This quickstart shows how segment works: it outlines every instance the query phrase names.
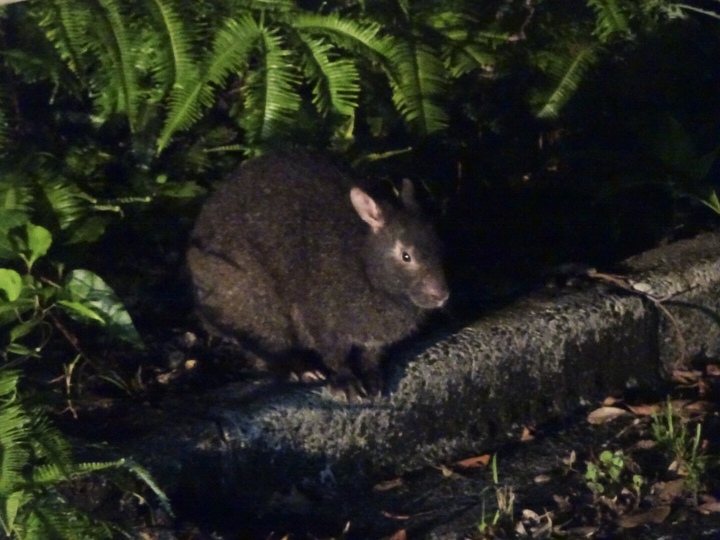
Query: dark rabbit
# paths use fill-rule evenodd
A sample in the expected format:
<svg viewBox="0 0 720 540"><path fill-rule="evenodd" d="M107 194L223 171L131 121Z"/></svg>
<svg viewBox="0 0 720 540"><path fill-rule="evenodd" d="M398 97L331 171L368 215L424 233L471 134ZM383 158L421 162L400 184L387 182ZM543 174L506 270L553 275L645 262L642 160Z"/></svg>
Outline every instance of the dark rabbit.
<svg viewBox="0 0 720 540"><path fill-rule="evenodd" d="M347 172L326 156L298 150L275 151L244 163L235 176L220 186L204 205L196 224L187 256L199 312L208 331L241 342L253 342L265 357L287 360L300 351L317 351L330 371L332 384L349 393L377 392L381 387L377 363L384 347L412 333L427 310L443 306L449 296L439 257L439 242L430 225L421 219L410 182L405 179L399 202L370 197Z"/></svg>

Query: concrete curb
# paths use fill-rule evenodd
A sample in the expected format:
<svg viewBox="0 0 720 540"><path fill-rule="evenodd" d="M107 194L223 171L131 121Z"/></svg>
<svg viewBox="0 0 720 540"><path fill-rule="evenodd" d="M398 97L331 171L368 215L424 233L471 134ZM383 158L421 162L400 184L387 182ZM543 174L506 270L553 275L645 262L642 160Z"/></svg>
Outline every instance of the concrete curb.
<svg viewBox="0 0 720 540"><path fill-rule="evenodd" d="M157 474L195 501L231 501L235 504L265 504L274 490L300 483L326 489L352 485L372 477L471 456L494 445L518 437L524 426L539 424L628 386L658 382L660 373L698 355L718 355L720 347L720 235L708 234L643 253L627 261L628 276L658 297L671 296L664 304L672 318L642 296L601 284L585 290L524 299L407 353L407 359L398 363L393 394L376 402L356 405L339 402L326 391L302 389L259 396L258 387L230 386L194 402L192 414L177 413L152 436L129 443L128 449Z"/></svg>

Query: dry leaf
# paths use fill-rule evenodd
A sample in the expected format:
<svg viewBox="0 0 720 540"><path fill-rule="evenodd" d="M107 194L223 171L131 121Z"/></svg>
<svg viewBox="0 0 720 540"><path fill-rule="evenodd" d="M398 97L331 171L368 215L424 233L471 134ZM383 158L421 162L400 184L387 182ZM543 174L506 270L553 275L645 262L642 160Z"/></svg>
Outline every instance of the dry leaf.
<svg viewBox="0 0 720 540"><path fill-rule="evenodd" d="M635 406L627 405L628 409L634 414L640 416L652 416L661 413L663 406L659 404L652 404L650 405L639 405Z"/></svg>
<svg viewBox="0 0 720 540"><path fill-rule="evenodd" d="M658 444L657 441L652 440L648 439L644 439L639 441L634 445L636 449L647 450L655 448Z"/></svg>
<svg viewBox="0 0 720 540"><path fill-rule="evenodd" d="M712 376L720 376L720 365L712 364L708 364L706 367L706 371L707 375Z"/></svg>
<svg viewBox="0 0 720 540"><path fill-rule="evenodd" d="M398 477L393 479L380 482L373 487L373 491L381 491L379 492L388 491L394 489L403 485L403 479L400 477Z"/></svg>
<svg viewBox="0 0 720 540"><path fill-rule="evenodd" d="M710 402L701 400L687 404L683 409L691 413L703 414L711 411L714 409L714 405Z"/></svg>
<svg viewBox="0 0 720 540"><path fill-rule="evenodd" d="M520 438L521 442L525 442L534 440L535 436L534 435L534 430L524 425L522 433Z"/></svg>
<svg viewBox="0 0 720 540"><path fill-rule="evenodd" d="M552 477L550 475L546 474L540 474L535 477L533 481L535 482L533 483L539 484L546 483L550 481Z"/></svg>
<svg viewBox="0 0 720 540"><path fill-rule="evenodd" d="M397 520L402 521L407 520L411 517L408 515L393 514L386 511L381 511L380 514L389 519Z"/></svg>
<svg viewBox="0 0 720 540"><path fill-rule="evenodd" d="M436 468L442 472L443 476L447 478L452 477L455 473L445 465L436 466Z"/></svg>
<svg viewBox="0 0 720 540"><path fill-rule="evenodd" d="M669 505L662 505L649 509L649 510L620 517L616 522L621 528L632 528L651 523L661 523L669 516L671 509Z"/></svg>
<svg viewBox="0 0 720 540"><path fill-rule="evenodd" d="M599 527L585 526L583 527L577 527L563 531L571 538L592 538L599 529Z"/></svg>
<svg viewBox="0 0 720 540"><path fill-rule="evenodd" d="M491 455L487 454L478 456L461 460L454 464L458 466L464 468L479 468L487 466L491 459Z"/></svg>
<svg viewBox="0 0 720 540"><path fill-rule="evenodd" d="M673 380L681 384L690 385L696 384L702 376L702 372L695 370L683 370L677 369L672 371L671 377Z"/></svg>
<svg viewBox="0 0 720 540"><path fill-rule="evenodd" d="M185 361L184 365L184 369L187 370L191 370L196 368L199 362L195 359L189 359Z"/></svg>
<svg viewBox="0 0 720 540"><path fill-rule="evenodd" d="M407 538L406 530L402 529L400 530L399 530L395 533L387 538L387 540L406 540Z"/></svg>
<svg viewBox="0 0 720 540"><path fill-rule="evenodd" d="M610 396L608 396L603 400L602 405L605 406L612 406L622 402L622 398L618 398Z"/></svg>
<svg viewBox="0 0 720 540"><path fill-rule="evenodd" d="M568 458L563 458L561 459L562 463L569 467L572 467L576 461L577 457L576 458L576 453L573 449L570 454Z"/></svg>
<svg viewBox="0 0 720 540"><path fill-rule="evenodd" d="M587 421L591 424L602 424L613 420L621 416L629 414L626 410L615 407L601 407L588 414Z"/></svg>
<svg viewBox="0 0 720 540"><path fill-rule="evenodd" d="M698 506L697 510L704 514L716 513L720 512L720 502L716 501L711 502L707 502L702 504Z"/></svg>
<svg viewBox="0 0 720 540"><path fill-rule="evenodd" d="M652 486L652 494L657 501L663 503L671 503L675 499L682 495L685 481L682 477L674 480L666 482L658 482Z"/></svg>
<svg viewBox="0 0 720 540"><path fill-rule="evenodd" d="M564 513L571 511L573 507L569 500L569 496L552 495L554 500L558 506L559 511Z"/></svg>

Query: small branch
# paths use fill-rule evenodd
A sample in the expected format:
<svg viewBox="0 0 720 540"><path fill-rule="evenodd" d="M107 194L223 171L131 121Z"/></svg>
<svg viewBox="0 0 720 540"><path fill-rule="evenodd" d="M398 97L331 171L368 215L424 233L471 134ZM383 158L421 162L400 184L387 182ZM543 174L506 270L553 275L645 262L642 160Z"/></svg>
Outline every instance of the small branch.
<svg viewBox="0 0 720 540"><path fill-rule="evenodd" d="M639 284L625 277L611 274L607 274L598 272L594 269L589 269L586 274L589 278L608 283L631 293L645 298L650 301L661 311L668 317L676 333L681 350L681 354L680 361L684 363L687 359L687 344L681 331L679 322L662 303L673 297L673 294L669 294L662 297L657 296L647 291L644 291L639 288Z"/></svg>

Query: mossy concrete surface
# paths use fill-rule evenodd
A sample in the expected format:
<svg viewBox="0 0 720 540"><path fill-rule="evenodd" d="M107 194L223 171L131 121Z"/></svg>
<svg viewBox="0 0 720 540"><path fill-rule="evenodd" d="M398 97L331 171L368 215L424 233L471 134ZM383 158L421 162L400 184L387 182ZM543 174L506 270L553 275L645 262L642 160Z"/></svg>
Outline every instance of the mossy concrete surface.
<svg viewBox="0 0 720 540"><path fill-rule="evenodd" d="M626 261L623 277L637 292L623 290L607 281L553 294L543 291L412 347L395 358L389 395L371 402L347 404L322 388L295 387L278 392L257 384L231 385L209 395L193 397L154 433L128 447L164 481L169 481L194 501L204 501L217 510L217 499L243 505L266 506L278 490L288 490L291 485L315 485L319 489L343 488L386 475L476 455L520 435L524 427L537 425L634 385L655 384L666 371L682 365L698 355L717 355L720 344L720 235L707 234L650 251ZM664 299L660 307L643 294Z"/></svg>

